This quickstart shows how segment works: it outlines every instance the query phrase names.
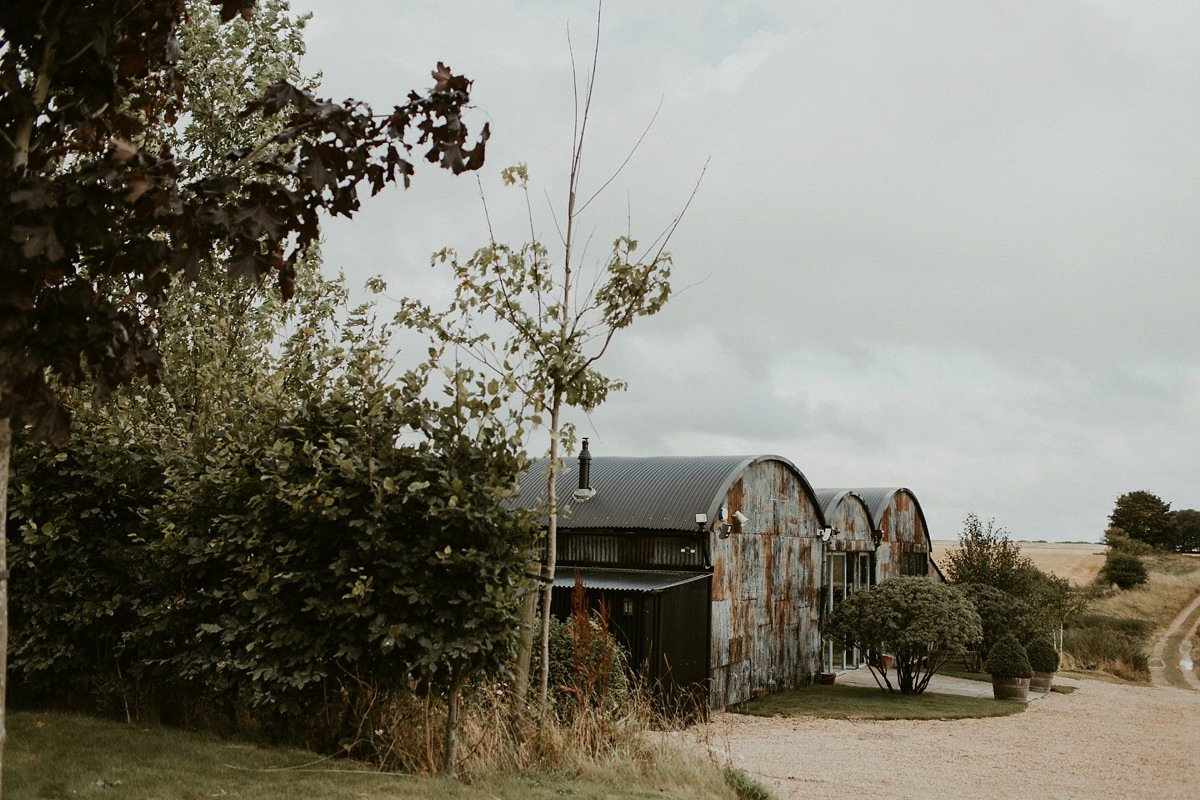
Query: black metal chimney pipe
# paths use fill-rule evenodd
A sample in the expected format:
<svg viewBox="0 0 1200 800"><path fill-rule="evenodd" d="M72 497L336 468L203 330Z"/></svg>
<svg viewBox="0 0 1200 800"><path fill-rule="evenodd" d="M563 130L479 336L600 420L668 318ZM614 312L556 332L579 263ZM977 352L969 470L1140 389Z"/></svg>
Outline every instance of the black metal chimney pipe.
<svg viewBox="0 0 1200 800"><path fill-rule="evenodd" d="M579 464L579 490L587 492L591 492L590 479L590 464L592 457L588 449L588 438L582 438L582 448L578 456Z"/></svg>

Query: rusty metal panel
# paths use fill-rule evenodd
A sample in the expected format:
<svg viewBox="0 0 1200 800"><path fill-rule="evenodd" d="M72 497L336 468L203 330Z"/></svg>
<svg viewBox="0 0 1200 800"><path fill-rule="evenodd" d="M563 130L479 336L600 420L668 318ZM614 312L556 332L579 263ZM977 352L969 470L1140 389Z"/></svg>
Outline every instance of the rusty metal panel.
<svg viewBox="0 0 1200 800"><path fill-rule="evenodd" d="M714 579L711 654L714 675L709 701L718 708L746 700L756 692L781 690L807 684L819 669L819 614L817 584L818 569L815 543L824 522L812 493L794 467L781 461L761 461L750 464L725 495L724 505L730 518L739 510L747 519L745 524L736 524L726 539L714 533L710 540Z"/></svg>
<svg viewBox="0 0 1200 800"><path fill-rule="evenodd" d="M855 493L848 491L839 494L835 500L825 507L826 521L833 531L831 540L827 544L827 549L837 552L859 552L876 550L876 546L872 537L873 523L866 502ZM817 490L820 498L822 490Z"/></svg>
<svg viewBox="0 0 1200 800"><path fill-rule="evenodd" d="M914 492L905 488L873 488L855 490L870 506L876 523L882 531L884 540L877 555L877 570L879 580L901 575L905 553L930 553L930 537L922 510ZM936 574L936 570L930 561L930 575Z"/></svg>

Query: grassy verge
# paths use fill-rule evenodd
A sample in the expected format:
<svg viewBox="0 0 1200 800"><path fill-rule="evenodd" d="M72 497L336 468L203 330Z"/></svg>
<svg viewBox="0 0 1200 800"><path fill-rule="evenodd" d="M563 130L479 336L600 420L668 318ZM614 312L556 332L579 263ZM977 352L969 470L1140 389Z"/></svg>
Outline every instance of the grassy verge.
<svg viewBox="0 0 1200 800"><path fill-rule="evenodd" d="M123 800L237 798L260 800L290 800L297 797L334 800L413 800L417 798L539 800L569 796L579 798L707 798L733 800L738 796L719 766L664 744L652 762L614 761L572 771L515 774L496 772L473 775L469 781L396 775L344 760L328 760L301 750L260 746L154 726L125 724L69 714L10 712L4 770L4 799L119 797Z"/></svg>
<svg viewBox="0 0 1200 800"><path fill-rule="evenodd" d="M1149 579L1145 586L1123 591L1096 590L1096 595L1088 604L1084 612L1069 620L1064 631L1064 669L1102 672L1127 681L1149 682L1149 654L1156 632L1167 626L1176 614L1200 592L1200 560L1180 555L1157 554L1144 557Z"/></svg>
<svg viewBox="0 0 1200 800"><path fill-rule="evenodd" d="M739 713L761 716L809 716L839 719L869 719L884 720L907 719L949 719L1003 716L1021 712L1027 707L1025 703L929 692L918 695L905 695L883 692L876 687L832 686L812 686L770 695L743 703L734 710Z"/></svg>

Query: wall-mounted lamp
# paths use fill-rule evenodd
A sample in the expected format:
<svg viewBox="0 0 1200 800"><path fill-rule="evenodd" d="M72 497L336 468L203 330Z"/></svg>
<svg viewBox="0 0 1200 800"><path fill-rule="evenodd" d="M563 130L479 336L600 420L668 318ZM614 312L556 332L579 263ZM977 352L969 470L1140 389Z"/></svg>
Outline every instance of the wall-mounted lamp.
<svg viewBox="0 0 1200 800"><path fill-rule="evenodd" d="M695 521L698 528L702 531L707 523L707 513L696 513L695 516Z"/></svg>
<svg viewBox="0 0 1200 800"><path fill-rule="evenodd" d="M871 530L871 538L875 546L878 547L881 543L883 538L883 534L882 530Z"/></svg>
<svg viewBox="0 0 1200 800"><path fill-rule="evenodd" d="M830 541L834 533L834 529L831 527L821 529L820 534L821 541L826 543Z"/></svg>
<svg viewBox="0 0 1200 800"><path fill-rule="evenodd" d="M716 528L718 533L718 538L723 540L728 538L732 529L732 524L725 522L721 522L716 524Z"/></svg>

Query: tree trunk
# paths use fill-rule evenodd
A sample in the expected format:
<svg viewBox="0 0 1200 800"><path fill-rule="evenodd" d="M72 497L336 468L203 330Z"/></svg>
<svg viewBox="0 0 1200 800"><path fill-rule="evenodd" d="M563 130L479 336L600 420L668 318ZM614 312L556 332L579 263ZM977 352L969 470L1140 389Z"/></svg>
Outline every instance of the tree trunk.
<svg viewBox="0 0 1200 800"><path fill-rule="evenodd" d="M529 686L533 640L533 629L536 622L539 597L538 591L532 591L523 600L523 611L525 623L520 639L516 669L514 679L512 703L512 719L518 719L524 716ZM541 565L535 560L530 566L531 570Z"/></svg>
<svg viewBox="0 0 1200 800"><path fill-rule="evenodd" d="M547 481L547 495L549 507L546 556L543 572L541 635L541 655L539 697L539 708L544 711L548 698L550 617L556 562L557 508L557 486L561 398L556 396L551 409L551 424L550 469Z"/></svg>
<svg viewBox="0 0 1200 800"><path fill-rule="evenodd" d="M7 496L10 473L11 439L11 424L9 418L0 418L0 796L2 796L3 755L6 736L7 647L8 629L7 587L8 581L6 552L7 544Z"/></svg>
<svg viewBox="0 0 1200 800"><path fill-rule="evenodd" d="M447 713L445 735L445 774L449 777L456 777L457 761L457 732L459 721L459 711L461 691L463 682L461 670L455 669L447 695Z"/></svg>

